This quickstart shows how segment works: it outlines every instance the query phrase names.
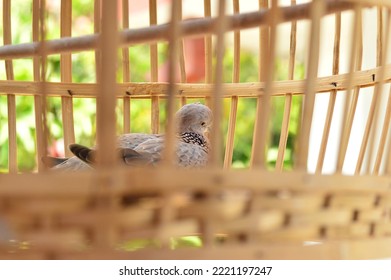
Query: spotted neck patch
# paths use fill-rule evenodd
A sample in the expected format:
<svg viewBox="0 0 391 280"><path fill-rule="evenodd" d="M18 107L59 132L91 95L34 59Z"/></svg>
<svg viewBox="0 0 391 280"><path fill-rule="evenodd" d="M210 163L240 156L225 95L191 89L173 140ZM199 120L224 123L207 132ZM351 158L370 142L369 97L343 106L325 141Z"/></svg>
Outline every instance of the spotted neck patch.
<svg viewBox="0 0 391 280"><path fill-rule="evenodd" d="M205 138L201 135L197 133L191 132L185 132L181 134L181 138L183 142L193 144L198 145L202 147L206 150L208 150L208 144Z"/></svg>

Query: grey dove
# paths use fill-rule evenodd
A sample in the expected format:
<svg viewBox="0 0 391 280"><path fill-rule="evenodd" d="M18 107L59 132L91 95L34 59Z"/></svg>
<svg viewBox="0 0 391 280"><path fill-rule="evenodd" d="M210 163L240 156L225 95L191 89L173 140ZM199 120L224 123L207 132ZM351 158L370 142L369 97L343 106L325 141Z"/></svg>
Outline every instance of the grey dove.
<svg viewBox="0 0 391 280"><path fill-rule="evenodd" d="M180 167L201 167L206 165L208 160L208 152L210 148L209 142L206 134L211 128L213 117L211 110L206 106L200 103L193 103L185 105L176 113L175 118L177 129L177 140L176 152L177 160L176 164ZM117 146L120 157L126 165L154 165L160 161L164 147L164 134L157 134L130 133L121 135L117 139ZM93 168L94 161L96 150L92 149L76 144L71 144L70 149L76 155L68 159L56 159L48 157L42 159L48 166L53 165L52 170L69 171L73 171L84 170Z"/></svg>

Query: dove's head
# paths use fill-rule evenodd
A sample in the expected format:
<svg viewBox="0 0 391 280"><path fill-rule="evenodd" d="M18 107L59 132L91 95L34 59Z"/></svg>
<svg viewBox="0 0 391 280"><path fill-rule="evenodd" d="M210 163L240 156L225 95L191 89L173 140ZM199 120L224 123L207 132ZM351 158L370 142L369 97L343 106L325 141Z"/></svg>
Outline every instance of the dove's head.
<svg viewBox="0 0 391 280"><path fill-rule="evenodd" d="M212 123L213 118L212 111L206 106L200 103L194 103L188 104L183 106L176 114L176 119L178 127L178 133L181 134L185 132L194 132L203 135L210 130Z"/></svg>

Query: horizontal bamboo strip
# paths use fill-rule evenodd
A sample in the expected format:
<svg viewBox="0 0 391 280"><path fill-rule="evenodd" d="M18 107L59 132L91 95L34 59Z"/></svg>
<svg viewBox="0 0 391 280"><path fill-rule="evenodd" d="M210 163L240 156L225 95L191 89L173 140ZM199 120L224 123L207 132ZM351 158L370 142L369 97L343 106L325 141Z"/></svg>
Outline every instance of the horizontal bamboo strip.
<svg viewBox="0 0 391 280"><path fill-rule="evenodd" d="M143 28L127 30L120 33L120 46L133 44L150 43L169 40L169 26L165 24L154 26ZM95 34L80 37L59 39L50 41L45 44L45 48L46 54L54 54L96 49L98 47L99 35ZM227 16L227 31L251 28L264 24L268 24L269 10L258 11ZM215 32L217 23L217 19L213 18L205 18L201 19L191 19L183 21L180 27L183 36L190 36L207 34L211 34ZM28 43L10 46L6 46L0 47L0 59L13 58L30 57L39 55L40 43ZM305 4L297 5L290 7L281 7L281 15L277 23L281 23L293 20L308 19L311 5L309 2ZM326 1L326 14L331 14L336 12L350 10L354 4L344 1Z"/></svg>
<svg viewBox="0 0 391 280"><path fill-rule="evenodd" d="M319 227L316 225L303 225L301 226L295 226L269 232L260 234L256 240L259 242L263 242L267 241L273 243L302 243L306 240L315 240L319 239Z"/></svg>
<svg viewBox="0 0 391 280"><path fill-rule="evenodd" d="M220 231L229 233L233 232L242 233L247 231L258 232L262 233L263 232L270 232L281 227L284 223L284 219L285 219L283 211L269 210L270 211L265 211L257 213L255 212L242 218L231 221L224 223L218 226Z"/></svg>
<svg viewBox="0 0 391 280"><path fill-rule="evenodd" d="M377 259L386 258L391 255L391 237L384 237L382 238L362 238L358 240L325 241L321 243L306 246L301 243L261 243L256 246L252 244L238 244L227 246L223 246L217 249L216 247L197 250L193 249L183 249L179 250L165 249L158 250L148 249L132 252L128 252L116 250L104 250L90 249L83 251L62 250L51 254L51 256L57 259L122 259L126 260L133 259L211 259L268 259L272 260L279 259L298 259L302 260L311 259L324 259L328 260L335 259ZM26 259L40 257L45 258L45 252L37 250L30 250L24 256ZM8 259L13 258L17 259L21 257L18 253L12 254L8 254L0 253L0 258Z"/></svg>
<svg viewBox="0 0 391 280"><path fill-rule="evenodd" d="M87 243L86 236L82 234L79 230L69 230L65 231L63 230L54 232L48 231L38 231L26 232L19 237L23 240L34 240L34 244L32 246L40 248L42 250L53 251L76 250L80 249L80 248Z"/></svg>
<svg viewBox="0 0 391 280"><path fill-rule="evenodd" d="M45 82L45 88L48 96L62 96L95 97L97 96L98 85L91 83L59 83ZM163 96L167 95L168 83L160 82L162 83L122 83L117 85L117 97L131 96L138 97L151 97L151 95ZM239 97L256 97L262 95L266 85L262 82L252 82L250 83L227 83L223 85L224 88L223 93L224 97L238 96ZM40 86L43 84L39 82L15 81L0 81L0 94L12 93L32 95L41 95ZM177 86L177 95L180 96L199 98L211 95L214 89L213 84L205 84L179 83ZM316 88L316 92L328 92L332 90L343 91L348 86L347 81L347 74L342 74L338 75L318 78ZM285 95L286 93L301 94L305 91L305 80L293 80L291 81L282 81L274 82L272 95L276 96ZM360 71L354 73L353 86L362 88L374 86L378 81L380 68ZM391 64L385 67L385 83L391 82Z"/></svg>
<svg viewBox="0 0 391 280"><path fill-rule="evenodd" d="M378 5L379 3L379 1L377 0L346 0L346 1L354 3L360 3L366 5ZM382 0L381 3L381 4L386 6L390 6L391 2L390 0Z"/></svg>
<svg viewBox="0 0 391 280"><path fill-rule="evenodd" d="M369 236L370 234L370 229L371 227L369 223L356 223L354 224L347 225L343 226L340 226L328 227L326 231L326 238L335 239L345 239L364 238Z"/></svg>
<svg viewBox="0 0 391 280"><path fill-rule="evenodd" d="M276 196L270 196L260 195L255 197L253 203L253 209L271 209L276 208L288 211L291 213L314 212L322 208L324 204L325 197L318 194L311 193L313 194L299 193L301 194L297 194L283 198Z"/></svg>
<svg viewBox="0 0 391 280"><path fill-rule="evenodd" d="M267 191L278 191L282 190L315 194L338 194L335 198L335 207L341 203L341 199L350 202L350 198L367 196L374 204L378 196L386 202L385 207L391 203L391 192L389 188L391 182L391 178L386 176L368 176L352 177L340 175L314 175L298 172L281 174L272 172L249 170L243 170L227 171L211 168L200 170L182 170L166 168L149 169L133 168L126 168L122 169L105 169L98 171L72 173L72 175L53 172L44 175L28 174L19 175L13 174L1 175L0 200L12 197L56 197L60 198L75 197L86 197L94 195L104 196L110 193L98 192L98 182L111 182L110 194L115 195L133 194L142 195L166 193L176 190L181 192L192 191L203 191L207 193L214 193L232 190L247 190L253 193L263 193Z"/></svg>
<svg viewBox="0 0 391 280"><path fill-rule="evenodd" d="M350 223L352 215L352 211L348 209L338 208L340 209L330 209L318 211L313 211L305 213L296 213L291 215L289 221L289 225L297 226L316 225L328 226L339 225L346 225Z"/></svg>
<svg viewBox="0 0 391 280"><path fill-rule="evenodd" d="M389 223L378 223L375 225L374 234L374 235L378 237L380 236L387 235L389 236L391 233L391 223L387 222Z"/></svg>
<svg viewBox="0 0 391 280"><path fill-rule="evenodd" d="M364 211L360 211L358 214L358 221L367 222L374 222L381 221L385 219L384 210L379 208L374 208L376 209L368 209Z"/></svg>
<svg viewBox="0 0 391 280"><path fill-rule="evenodd" d="M58 197L50 198L45 197L33 199L23 198L15 199L8 201L7 208L10 212L16 211L24 216L29 215L40 214L48 215L62 213L71 213L79 211L85 207L88 203L88 200L83 197L79 198L71 197L73 198L56 198Z"/></svg>
<svg viewBox="0 0 391 280"><path fill-rule="evenodd" d="M344 194L339 194L338 196L332 197L330 203L330 207L334 207L339 208L348 207L360 209L369 209L373 208L376 201L376 196L373 194L360 195Z"/></svg>

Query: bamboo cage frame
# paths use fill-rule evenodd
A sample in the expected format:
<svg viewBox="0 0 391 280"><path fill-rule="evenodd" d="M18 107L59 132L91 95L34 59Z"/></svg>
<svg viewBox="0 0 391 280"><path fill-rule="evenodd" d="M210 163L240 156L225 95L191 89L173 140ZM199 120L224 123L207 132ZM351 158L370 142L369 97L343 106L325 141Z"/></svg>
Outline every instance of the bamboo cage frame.
<svg viewBox="0 0 391 280"><path fill-rule="evenodd" d="M390 139L391 96L389 92L384 115L379 113L385 86L391 83L391 66L389 62L391 11L391 1L361 0L350 1L316 0L303 4L291 0L289 6L280 6L277 0L259 0L259 11L241 12L240 0L217 0L217 13L212 18L212 1L204 0L204 18L183 19L182 0L172 0L169 24L158 24L158 0L149 0L149 26L132 30L128 12L131 1L94 0L94 34L72 38L72 0L61 0L60 38L47 41L45 35L45 0L32 0L32 43L12 45L11 0L3 0L3 44L0 48L0 59L5 61L6 80L0 80L0 95L6 96L8 112L9 174L0 174L0 258L7 259L360 259L389 258L391 254L391 197L390 186L391 158ZM96 99L97 143L102 152L98 153L96 170L68 174L49 171L37 160L37 174L19 174L17 162L17 123L16 97L22 95L33 96L38 160L46 154L48 143L46 101L47 97L61 97L64 148L75 141L73 100L86 97ZM166 107L165 146L162 164L156 168L126 167L119 165L115 156L115 110L117 98L123 100L123 133L133 132L130 114L134 102L139 99L151 99L151 133L160 133L160 101L164 100ZM178 102L183 105L193 98L203 98L214 114L214 128L211 134L212 151L207 169L181 170L171 165L175 148L174 113ZM249 170L233 170L232 166L239 102L247 97L257 101ZM344 175L343 170L357 112L359 98L367 88L372 93L353 177ZM241 45L245 29L259 29L258 82L240 83ZM205 83L189 83L186 78L187 67L183 40L190 37L204 38L205 56ZM370 69L363 68L363 10L377 8L377 35L376 66ZM307 170L316 98L327 93L329 98L314 175ZM327 15L335 18L331 76L318 76L322 18ZM302 96L303 100L295 163L292 171L283 170L293 101L296 96ZM284 98L284 107L274 171L267 170L267 150L270 140L271 105L273 98ZM72 55L82 51L94 51L97 83L72 83ZM129 46L148 44L150 52L150 80L142 83L132 82ZM290 22L288 80L277 81L273 70L276 64L279 26ZM340 95L343 100L339 145L334 175L322 174ZM303 20L310 22L306 79L295 79L295 65L297 61L298 25ZM340 71L342 17L343 13L352 13L352 25L347 74ZM231 83L223 83L223 64L225 52L225 35L230 32L233 36L233 67ZM22 58L33 59L33 81L15 81L13 61ZM50 54L60 55L61 82L45 81L45 61ZM162 42L168 43L168 82L159 82L158 45ZM202 247L170 249L170 240L189 235L202 239ZM139 239L148 240L146 247L135 251L117 249L122 243ZM224 98L229 100L228 128L225 136L221 128ZM118 52L121 58L122 76L119 83L116 76ZM121 23L118 16L118 4L122 6ZM380 131L379 144L375 146L376 132ZM233 9L233 14L226 14L228 4Z"/></svg>

